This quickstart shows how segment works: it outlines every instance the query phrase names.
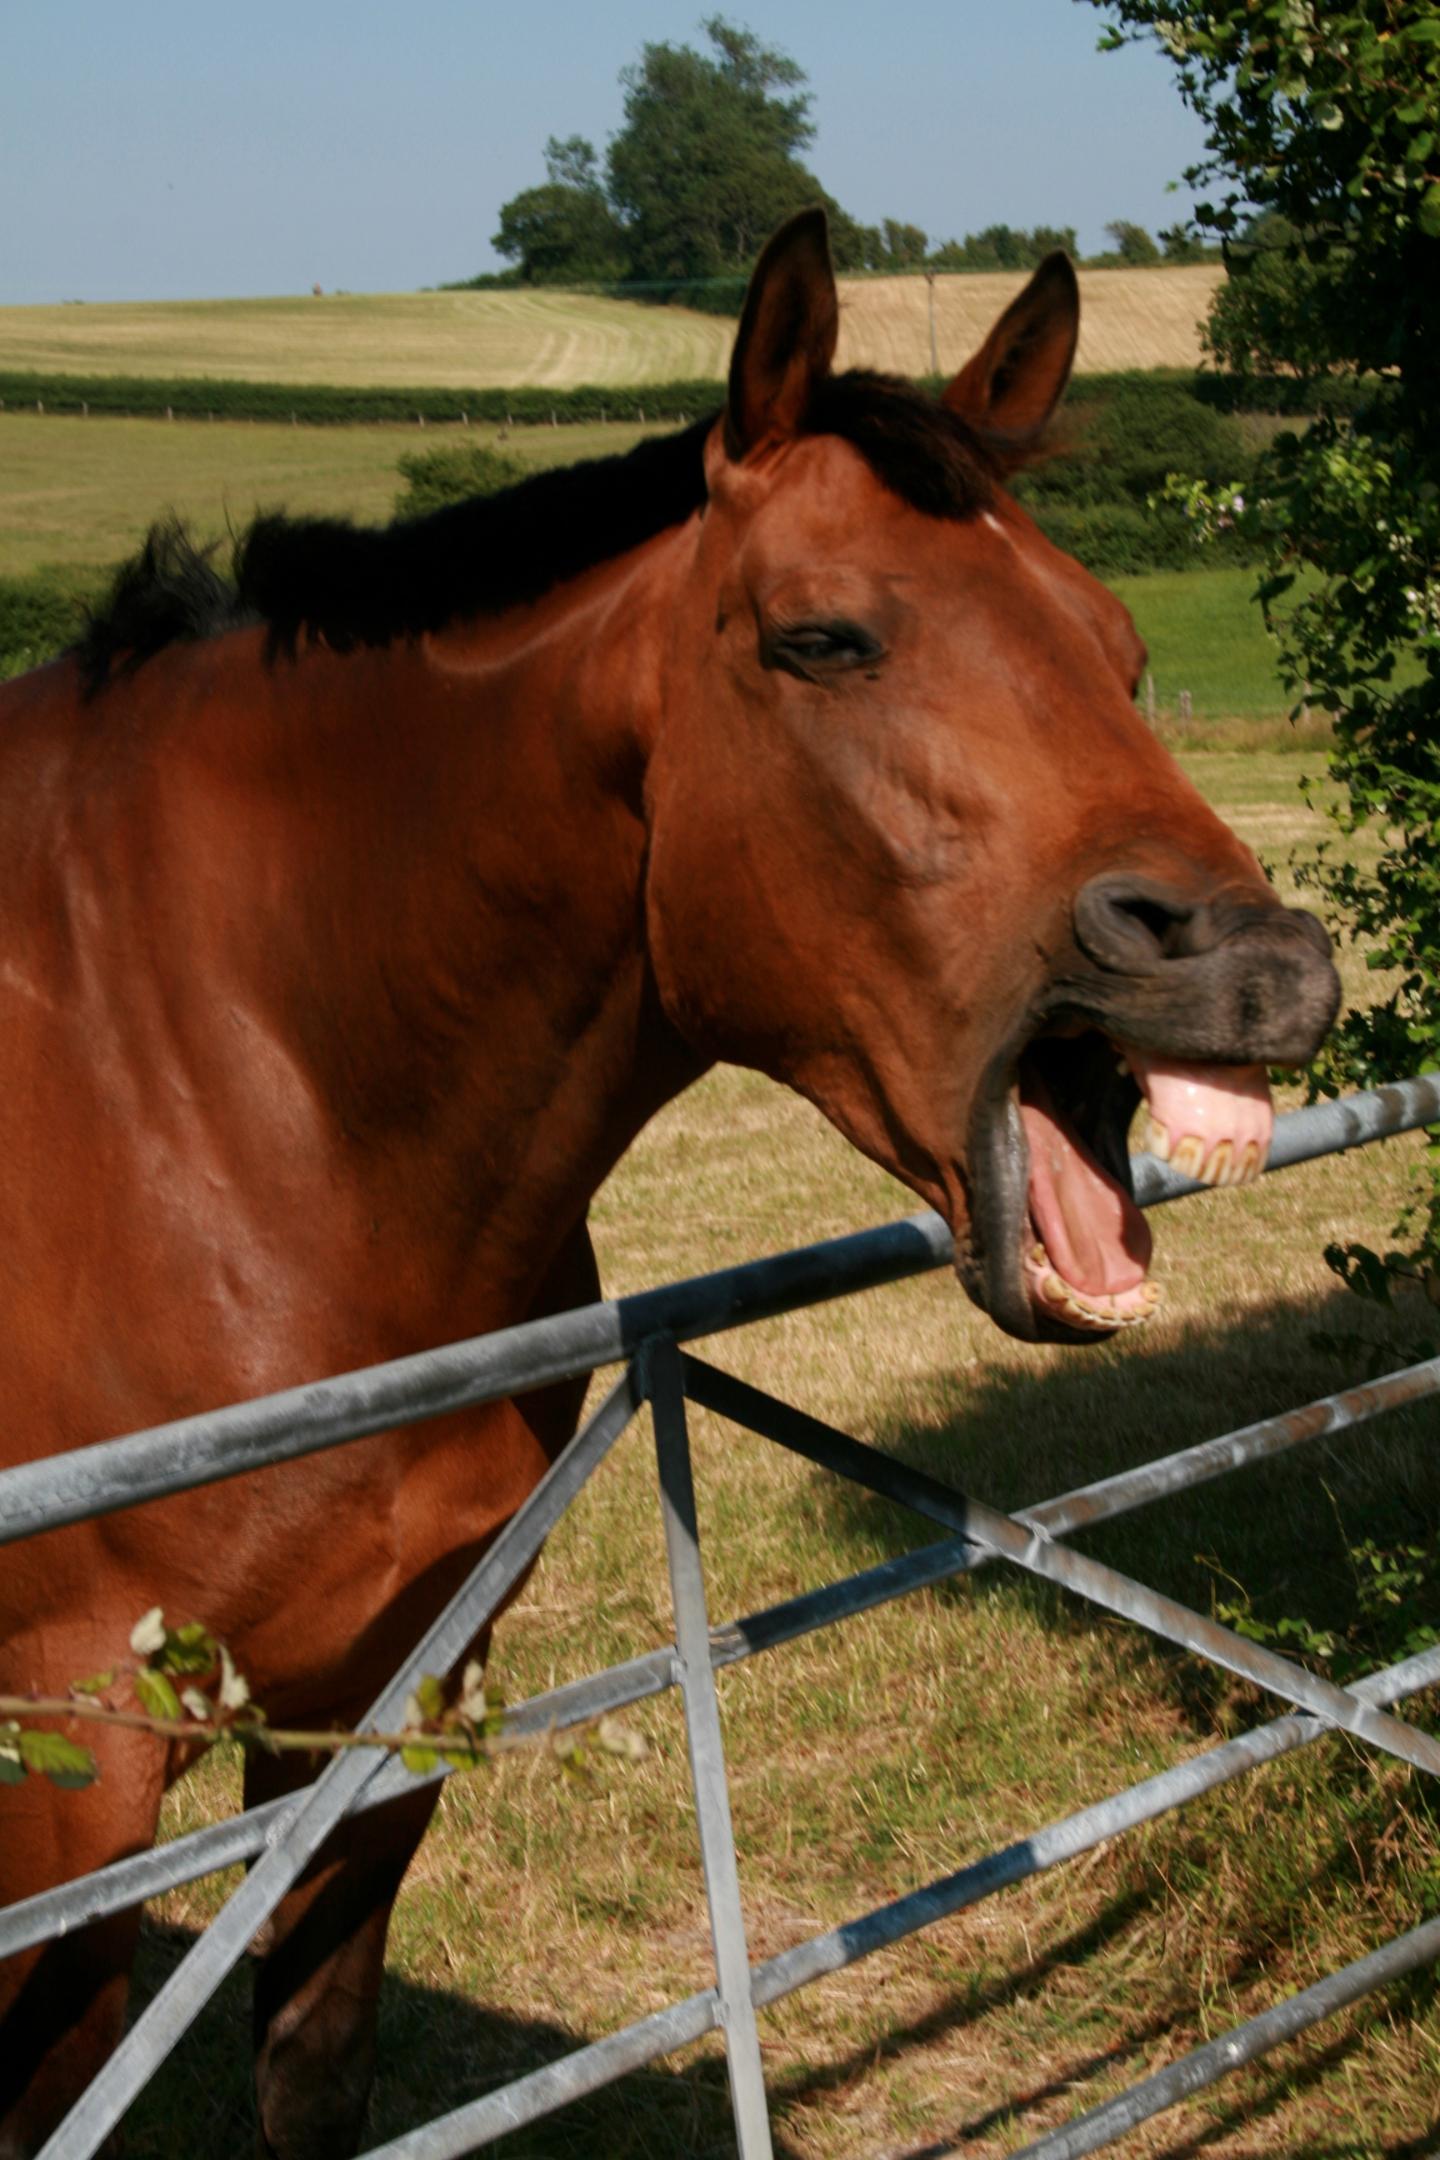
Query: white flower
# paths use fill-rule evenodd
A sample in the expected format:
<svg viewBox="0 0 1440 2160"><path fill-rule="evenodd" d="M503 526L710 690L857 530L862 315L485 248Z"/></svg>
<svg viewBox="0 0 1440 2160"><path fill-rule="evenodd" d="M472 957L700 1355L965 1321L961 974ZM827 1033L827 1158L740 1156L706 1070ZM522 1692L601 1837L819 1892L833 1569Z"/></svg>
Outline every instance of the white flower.
<svg viewBox="0 0 1440 2160"><path fill-rule="evenodd" d="M227 1646L220 1644L221 1680L217 1698L222 1709L239 1710L250 1701L250 1690L247 1680L237 1671Z"/></svg>
<svg viewBox="0 0 1440 2160"><path fill-rule="evenodd" d="M130 1649L139 1657L148 1659L163 1647L167 1633L162 1608L157 1605L149 1609L132 1629L129 1640Z"/></svg>

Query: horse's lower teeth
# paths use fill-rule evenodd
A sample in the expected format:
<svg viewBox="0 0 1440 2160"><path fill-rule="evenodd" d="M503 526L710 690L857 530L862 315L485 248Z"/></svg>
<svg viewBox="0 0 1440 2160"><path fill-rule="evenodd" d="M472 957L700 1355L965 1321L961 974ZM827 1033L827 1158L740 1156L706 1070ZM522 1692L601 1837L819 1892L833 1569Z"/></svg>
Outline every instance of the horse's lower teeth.
<svg viewBox="0 0 1440 2160"><path fill-rule="evenodd" d="M1079 1324L1115 1329L1138 1325L1150 1318L1161 1299L1161 1286L1148 1278L1135 1287L1141 1301L1118 1310L1115 1300L1104 1293L1088 1294L1076 1290L1054 1271L1043 1244L1037 1242L1032 1248L1031 1257L1038 1266L1046 1270L1039 1283L1040 1297L1050 1309ZM1129 1298L1131 1292L1120 1293Z"/></svg>

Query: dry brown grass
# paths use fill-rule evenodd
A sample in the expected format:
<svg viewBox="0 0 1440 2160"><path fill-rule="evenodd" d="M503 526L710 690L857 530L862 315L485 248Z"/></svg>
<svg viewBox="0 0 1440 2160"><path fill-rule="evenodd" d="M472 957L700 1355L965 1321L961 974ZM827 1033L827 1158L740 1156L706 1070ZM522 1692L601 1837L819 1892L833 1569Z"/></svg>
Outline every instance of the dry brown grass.
<svg viewBox="0 0 1440 2160"><path fill-rule="evenodd" d="M226 378L346 385L563 387L581 383L628 385L684 379L723 379L734 333L732 320L567 292L442 293L0 308L0 367L73 373ZM1082 272L1081 369L1194 365L1199 356L1198 328L1222 272L1217 265ZM842 362L913 374L930 371L927 286L922 278L842 279ZM977 348L993 321L1025 282L1021 273L940 276L934 287L941 368L955 368Z"/></svg>
<svg viewBox="0 0 1440 2160"><path fill-rule="evenodd" d="M1083 373L1198 365L1201 355L1199 330L1224 271L1220 265L1203 264L1146 270L1081 270L1081 331L1076 366ZM878 280L841 279L842 324L840 357L845 365L868 366L911 375L931 372L927 283L919 277ZM936 277L934 286L936 338L941 373L955 370L980 346L990 327L1026 283L1026 273L979 273Z"/></svg>

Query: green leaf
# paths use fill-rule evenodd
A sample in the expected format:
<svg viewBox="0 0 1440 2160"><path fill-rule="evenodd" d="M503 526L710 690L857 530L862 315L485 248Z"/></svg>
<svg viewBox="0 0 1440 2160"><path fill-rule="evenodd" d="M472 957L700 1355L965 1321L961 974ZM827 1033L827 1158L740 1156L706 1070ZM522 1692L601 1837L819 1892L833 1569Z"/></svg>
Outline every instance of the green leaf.
<svg viewBox="0 0 1440 2160"><path fill-rule="evenodd" d="M20 1730L18 1737L19 1752L28 1771L47 1775L53 1783L64 1788L79 1789L93 1783L98 1773L94 1757L89 1749L63 1735L48 1730L40 1731Z"/></svg>
<svg viewBox="0 0 1440 2160"><path fill-rule="evenodd" d="M85 1679L72 1683L71 1692L84 1696L94 1696L102 1693L114 1684L115 1672L112 1667L92 1675Z"/></svg>
<svg viewBox="0 0 1440 2160"><path fill-rule="evenodd" d="M1440 236L1440 182L1431 182L1420 201L1417 212L1417 220L1422 231L1431 237Z"/></svg>
<svg viewBox="0 0 1440 2160"><path fill-rule="evenodd" d="M210 1631L200 1622L189 1622L178 1628L167 1632L163 1645L156 1655L156 1663L159 1669L175 1674L192 1675L209 1671L218 1660L218 1647Z"/></svg>
<svg viewBox="0 0 1440 2160"><path fill-rule="evenodd" d="M406 1769L417 1775L427 1774L437 1767L440 1759L437 1750L431 1747L415 1745L409 1745L401 1749L401 1760Z"/></svg>
<svg viewBox="0 0 1440 2160"><path fill-rule="evenodd" d="M420 1722L428 1722L440 1718L444 1709L444 1689L441 1680L433 1675L427 1674L422 1676L417 1685L414 1697L420 1713Z"/></svg>
<svg viewBox="0 0 1440 2160"><path fill-rule="evenodd" d="M147 1666L137 1671L134 1677L134 1688L143 1708L150 1717L163 1720L179 1720L183 1714L179 1697L170 1680L161 1672Z"/></svg>

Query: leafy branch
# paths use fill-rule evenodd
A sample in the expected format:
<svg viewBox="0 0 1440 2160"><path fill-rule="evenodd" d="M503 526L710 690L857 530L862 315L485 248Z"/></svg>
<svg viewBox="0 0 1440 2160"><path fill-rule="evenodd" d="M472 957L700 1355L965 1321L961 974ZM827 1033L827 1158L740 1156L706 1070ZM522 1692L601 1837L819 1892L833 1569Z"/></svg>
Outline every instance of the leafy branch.
<svg viewBox="0 0 1440 2160"><path fill-rule="evenodd" d="M443 1765L453 1770L472 1770L502 1754L543 1746L571 1773L585 1770L591 1750L635 1760L646 1751L642 1738L608 1716L581 1730L525 1737L506 1730L503 1698L472 1659L455 1684L424 1674L404 1706L402 1727L395 1732L311 1730L272 1726L225 1646L199 1621L169 1627L158 1605L142 1616L128 1638L132 1659L74 1682L63 1695L0 1695L0 1785L42 1774L62 1788L81 1789L101 1774L92 1749L66 1733L20 1721L41 1718L149 1733L159 1741L206 1747L225 1740L269 1753L335 1753L354 1748L379 1748L399 1755L406 1768L420 1776Z"/></svg>

